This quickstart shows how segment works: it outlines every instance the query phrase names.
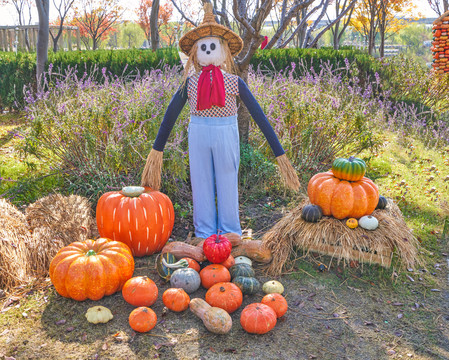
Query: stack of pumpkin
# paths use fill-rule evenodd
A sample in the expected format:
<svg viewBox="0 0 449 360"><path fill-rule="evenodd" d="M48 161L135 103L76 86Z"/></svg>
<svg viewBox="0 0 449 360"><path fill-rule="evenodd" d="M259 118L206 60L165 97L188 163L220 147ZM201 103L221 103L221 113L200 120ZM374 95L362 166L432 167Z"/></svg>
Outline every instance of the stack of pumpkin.
<svg viewBox="0 0 449 360"><path fill-rule="evenodd" d="M331 216L337 219L348 219L346 223L348 227L354 228L359 225L365 229L370 230L375 230L378 225L377 219L370 215L376 208L385 208L387 201L383 196L379 197L378 189L372 180L365 177L366 165L364 161L353 156L347 159L339 158L334 161L330 171L314 175L310 180L308 184L308 193L309 199L312 205L305 206L302 211L302 218L307 221L312 222L316 222L321 219L322 215Z"/></svg>
<svg viewBox="0 0 449 360"><path fill-rule="evenodd" d="M446 13L446 16L441 17L436 20L433 25L433 39L432 43L433 61L432 67L434 68L435 72L440 74L445 73L449 73L449 13Z"/></svg>
<svg viewBox="0 0 449 360"><path fill-rule="evenodd" d="M75 242L61 249L50 263L50 277L58 294L80 301L87 299L96 300L121 290L124 300L136 307L129 315L129 325L137 332L148 332L157 324L157 316L151 308L158 298L158 289L153 280L146 276L132 277L134 270L134 256L150 255L163 249L156 259L156 268L159 275L172 285L162 294L162 301L167 308L176 312L185 311L189 306L193 313L202 319L208 330L220 334L229 332L232 326L232 320L229 314L235 311L241 306L244 294L255 294L261 287L255 276L251 260L240 254L251 254L255 260L266 260L267 256L261 248L260 242L251 241L249 246L242 245L240 237L231 237L232 241L221 235L212 235L199 246L195 246L180 242L172 242L166 245L174 224L174 211L170 200L162 193L139 187L127 187L118 192L110 192L103 195L97 204L97 224L101 239ZM268 293L261 302L249 305L242 311L240 321L244 329L251 333L265 333L274 327L277 318L285 314L288 306L284 297L276 292L280 291L264 285L264 291ZM113 316L109 309L99 306L88 309L86 316L89 322L108 322ZM191 300L189 295L199 289L201 284L207 290L205 300L198 298ZM233 241L239 249L235 260L231 253L233 246ZM200 270L199 261L212 263Z"/></svg>

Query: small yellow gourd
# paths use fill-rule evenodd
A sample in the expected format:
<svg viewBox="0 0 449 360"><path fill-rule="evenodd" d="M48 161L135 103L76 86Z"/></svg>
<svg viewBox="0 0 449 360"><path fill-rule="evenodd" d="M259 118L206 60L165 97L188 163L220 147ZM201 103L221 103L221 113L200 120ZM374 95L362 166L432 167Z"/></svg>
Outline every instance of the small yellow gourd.
<svg viewBox="0 0 449 360"><path fill-rule="evenodd" d="M95 306L88 309L85 315L88 321L89 322L95 324L102 323L106 323L111 320L113 316L111 312L108 308L101 306Z"/></svg>
<svg viewBox="0 0 449 360"><path fill-rule="evenodd" d="M276 293L281 294L284 292L284 288L282 284L278 281L274 280L272 280L264 283L262 289L265 294L269 294Z"/></svg>
<svg viewBox="0 0 449 360"><path fill-rule="evenodd" d="M346 224L349 228L353 229L357 227L358 226L358 222L357 219L353 218L349 218L346 222Z"/></svg>

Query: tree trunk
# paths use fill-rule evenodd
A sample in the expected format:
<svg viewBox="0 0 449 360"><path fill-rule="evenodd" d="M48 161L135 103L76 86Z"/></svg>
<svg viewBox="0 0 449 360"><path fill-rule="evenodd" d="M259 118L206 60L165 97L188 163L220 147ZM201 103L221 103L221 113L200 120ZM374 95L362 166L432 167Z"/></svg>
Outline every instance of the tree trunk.
<svg viewBox="0 0 449 360"><path fill-rule="evenodd" d="M333 48L336 50L340 49L339 48L339 40L340 42L339 33L339 28L340 22L338 21L335 25L335 26L333 30Z"/></svg>
<svg viewBox="0 0 449 360"><path fill-rule="evenodd" d="M36 0L36 6L38 11L39 19L39 25L37 45L36 52L37 52L36 59L36 70L37 86L39 90L42 88L42 76L44 72L45 66L48 59L48 52L49 30L49 0Z"/></svg>
<svg viewBox="0 0 449 360"><path fill-rule="evenodd" d="M152 4L150 18L150 24L151 42L151 46L153 50L157 50L159 47L159 37L158 24L159 4L159 0L154 0Z"/></svg>
<svg viewBox="0 0 449 360"><path fill-rule="evenodd" d="M443 0L443 5L444 9L443 12L445 12L449 11L449 0Z"/></svg>

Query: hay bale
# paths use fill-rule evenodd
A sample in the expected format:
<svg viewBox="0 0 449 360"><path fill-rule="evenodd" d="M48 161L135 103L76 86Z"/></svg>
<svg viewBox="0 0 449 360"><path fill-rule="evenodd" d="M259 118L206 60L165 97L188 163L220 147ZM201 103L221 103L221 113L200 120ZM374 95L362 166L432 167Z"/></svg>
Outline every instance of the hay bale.
<svg viewBox="0 0 449 360"><path fill-rule="evenodd" d="M25 212L28 223L33 232L36 228L43 227L47 229L43 232L38 232L44 234L46 239L46 237L62 240L63 244L67 245L75 241L82 241L96 236L96 223L92 215L92 209L87 199L77 195L64 196L60 194L52 194L39 200L28 206Z"/></svg>
<svg viewBox="0 0 449 360"><path fill-rule="evenodd" d="M31 269L28 260L28 250L27 245L31 239L31 235L24 215L8 201L4 199L0 199L0 210L1 214L0 219L0 288L7 292L13 288L27 282L30 278Z"/></svg>
<svg viewBox="0 0 449 360"><path fill-rule="evenodd" d="M339 261L344 260L354 260L367 263L376 263L386 267L390 266L393 252L397 253L402 266L411 267L418 261L418 241L407 226L397 205L389 198L386 210L375 210L372 215L379 219L379 227L374 231L368 231L361 228L351 229L346 226L344 220L339 220L332 217L324 217L317 223L311 223L304 221L301 217L302 208L309 204L308 200L303 201L300 205L291 211L269 230L262 238L267 248L271 250L273 256L273 260L266 270L270 275L278 275L282 273L296 247L305 250L307 253L311 251L331 256Z"/></svg>

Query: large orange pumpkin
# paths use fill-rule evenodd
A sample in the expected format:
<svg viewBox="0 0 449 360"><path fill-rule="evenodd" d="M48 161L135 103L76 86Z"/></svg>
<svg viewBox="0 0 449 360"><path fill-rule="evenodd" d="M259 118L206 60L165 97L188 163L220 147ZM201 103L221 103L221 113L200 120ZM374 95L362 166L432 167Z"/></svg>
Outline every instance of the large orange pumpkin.
<svg viewBox="0 0 449 360"><path fill-rule="evenodd" d="M137 187L126 187L119 191L114 191L103 194L99 199L96 210L97 225L100 236L123 242L131 248L133 255L139 257L152 254L159 251L163 248L170 236L174 225L174 209L171 200L164 194L149 188Z"/></svg>
<svg viewBox="0 0 449 360"><path fill-rule="evenodd" d="M331 171L323 173L318 173L311 178L308 185L308 195L311 203L320 206L324 215L328 216L332 216L338 219L348 218L346 217L358 218L372 213L376 207L379 199L379 194L377 186L369 179L364 176L361 180L352 182L336 178Z"/></svg>
<svg viewBox="0 0 449 360"><path fill-rule="evenodd" d="M100 238L96 240L87 240L83 242L75 242L59 250L51 262L49 271L51 280L57 292L62 296L81 301L88 299L94 300L98 300L106 295L110 295L122 289L126 281L132 277L134 270L134 259L128 246L123 243L104 238Z"/></svg>

